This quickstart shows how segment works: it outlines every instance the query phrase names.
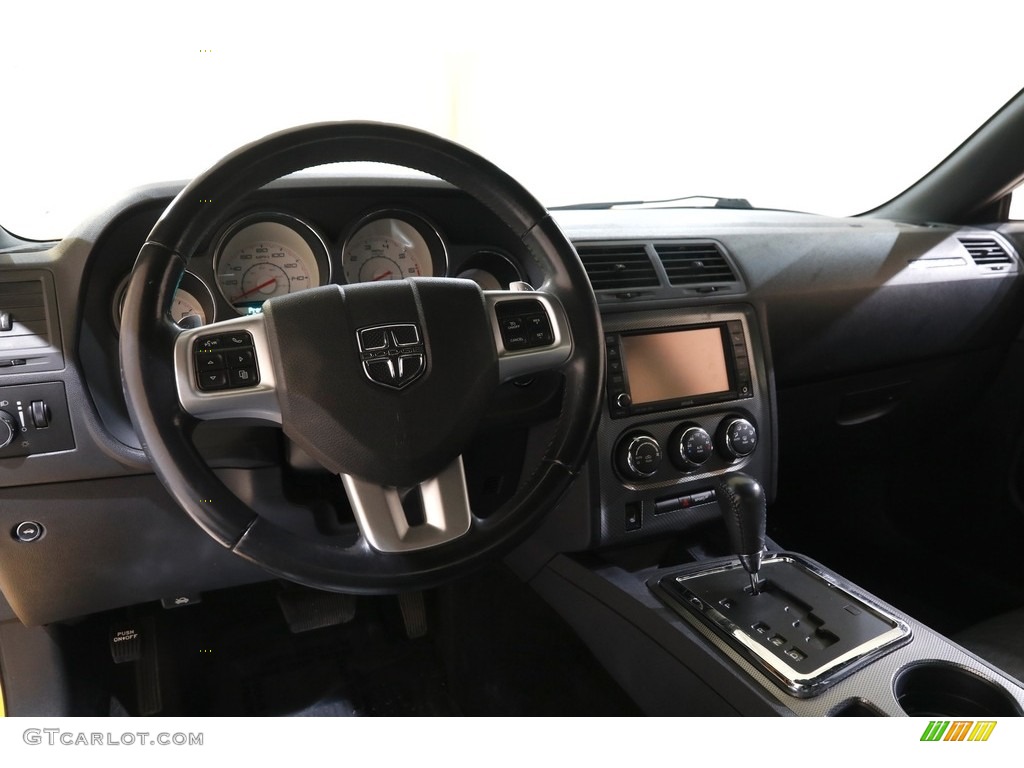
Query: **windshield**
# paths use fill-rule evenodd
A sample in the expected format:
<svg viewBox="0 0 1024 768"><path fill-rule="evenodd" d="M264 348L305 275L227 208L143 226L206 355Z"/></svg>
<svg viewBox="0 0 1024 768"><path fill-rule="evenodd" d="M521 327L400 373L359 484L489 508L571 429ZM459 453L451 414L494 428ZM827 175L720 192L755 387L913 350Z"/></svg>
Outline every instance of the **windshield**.
<svg viewBox="0 0 1024 768"><path fill-rule="evenodd" d="M867 2L823 13L821 3L684 5L634 0L603 9L592 4L521 1L498 12L484 4L464 2L336 4L295 0L283 4L239 3L227 7L204 0L169 3L159 14L138 3L15 4L5 9L4 98L0 223L23 238L57 238L135 185L190 178L236 147L278 129L313 121L367 119L408 124L452 138L496 162L550 206L592 201L651 200L701 195L748 200L754 206L847 216L874 207L900 192L945 157L1022 86L1013 24L998 24L999 4L972 2L970 14L993 21L982 29L965 27L964 13Z"/></svg>

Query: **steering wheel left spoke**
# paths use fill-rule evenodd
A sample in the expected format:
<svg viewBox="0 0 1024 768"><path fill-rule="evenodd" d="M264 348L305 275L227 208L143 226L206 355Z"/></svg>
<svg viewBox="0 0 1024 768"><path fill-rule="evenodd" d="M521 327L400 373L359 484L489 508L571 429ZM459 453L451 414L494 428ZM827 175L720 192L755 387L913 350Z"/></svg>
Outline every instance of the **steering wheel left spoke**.
<svg viewBox="0 0 1024 768"><path fill-rule="evenodd" d="M188 413L200 419L254 418L280 424L282 419L271 350L267 335L265 321L262 315L251 315L183 331L175 339L174 352L175 378L179 402Z"/></svg>

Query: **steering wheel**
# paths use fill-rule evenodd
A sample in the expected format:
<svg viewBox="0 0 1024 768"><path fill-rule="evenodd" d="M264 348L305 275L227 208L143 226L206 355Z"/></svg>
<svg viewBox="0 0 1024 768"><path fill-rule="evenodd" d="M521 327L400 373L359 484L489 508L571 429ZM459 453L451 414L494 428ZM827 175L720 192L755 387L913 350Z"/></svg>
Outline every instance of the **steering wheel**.
<svg viewBox="0 0 1024 768"><path fill-rule="evenodd" d="M401 126L360 122L313 124L276 133L233 152L190 183L163 212L137 257L124 303L120 340L122 382L131 419L156 473L176 502L217 542L278 576L320 589L358 593L383 593L434 586L507 551L531 531L566 489L584 461L593 436L603 392L604 351L596 299L574 248L540 204L506 173L469 150L434 135ZM465 280L424 278L355 285L327 285L269 299L261 313L191 329L180 329L168 316L173 294L190 258L243 196L279 177L315 165L350 161L381 162L408 167L446 180L483 204L521 240L537 290L489 291ZM342 479L361 533L355 543L296 534L257 515L221 482L195 449L191 437L200 420L255 418L278 424L290 439ZM482 519L471 511L461 457L500 382L548 370L559 370L565 379L561 410L543 458L502 508ZM419 492L423 518L406 515L402 497ZM219 365L224 374L203 378L202 371Z"/></svg>

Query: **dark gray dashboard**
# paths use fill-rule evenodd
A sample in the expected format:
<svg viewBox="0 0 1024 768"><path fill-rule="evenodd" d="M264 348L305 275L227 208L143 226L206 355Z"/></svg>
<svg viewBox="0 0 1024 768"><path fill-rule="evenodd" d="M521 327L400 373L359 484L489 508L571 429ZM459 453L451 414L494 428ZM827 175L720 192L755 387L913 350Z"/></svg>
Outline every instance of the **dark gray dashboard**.
<svg viewBox="0 0 1024 768"><path fill-rule="evenodd" d="M907 225L871 219L834 219L784 212L678 209L662 210L558 211L555 218L580 250L625 246L652 261L646 285L601 287L597 296L608 330L696 325L722 317L742 320L755 373L755 398L680 409L623 423L604 413L591 477L586 480L584 534L569 536L574 546L608 546L630 540L621 523L610 520L627 503L654 504L667 486L697 489L708 478L700 473L659 480L648 497L645 484L623 484L610 468L608 455L625 426L654 424L662 439L676 422L697 421L713 429L724 416L742 410L762 429L763 443L747 465L770 479L775 470L780 391L813 383L844 381L863 376L884 389L891 369L895 380L906 381L906 366L948 360L1010 343L1021 325L1021 271L1016 251L1017 231ZM0 525L9 530L30 513L46 527L47 536L31 545L0 536L0 586L22 619L38 624L96 610L259 577L259 573L210 548L188 520L174 520L174 509L153 477L129 423L122 398L112 308L116 293L150 227L180 186L170 185L138 190L51 247L0 254L0 285L35 280L50 288L50 339L62 361L39 369L0 367L0 387L59 386L67 401L52 404L71 440L59 449L0 459ZM454 271L482 249L501 253L530 281L530 261L489 213L457 191L435 181L318 178L277 181L238 209L280 209L315 221L329 242L338 243L349 223L374 206L396 206L424 212L445 234ZM253 479L255 471L280 469L288 452L272 428L220 437L210 449L215 463L236 476L236 492L286 511L297 502ZM703 255L697 281L672 282L679 269L657 261L666 252L689 259L691 245L721 256L730 272L706 272ZM511 421L534 410L542 415L554 391L544 382L531 394L510 388L503 405ZM699 517L685 514L644 533L660 537L686 528ZM208 253L200 253L188 267L202 279L212 279ZM160 570L146 569L146 562L162 562Z"/></svg>

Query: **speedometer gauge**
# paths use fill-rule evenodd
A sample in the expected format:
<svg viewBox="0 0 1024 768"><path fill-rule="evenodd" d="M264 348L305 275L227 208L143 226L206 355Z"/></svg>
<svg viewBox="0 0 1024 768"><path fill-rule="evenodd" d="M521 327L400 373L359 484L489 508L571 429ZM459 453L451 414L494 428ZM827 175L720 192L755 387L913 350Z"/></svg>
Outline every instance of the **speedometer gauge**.
<svg viewBox="0 0 1024 768"><path fill-rule="evenodd" d="M363 218L355 227L343 245L344 272L347 283L371 282L416 277L445 276L447 268L447 257L444 243L436 228L420 216L406 211L382 210Z"/></svg>
<svg viewBox="0 0 1024 768"><path fill-rule="evenodd" d="M264 300L325 284L331 279L327 248L323 240L309 224L297 218L277 213L259 213L249 215L235 222L226 229L219 240L214 261L217 285L224 297L239 314L260 313Z"/></svg>

